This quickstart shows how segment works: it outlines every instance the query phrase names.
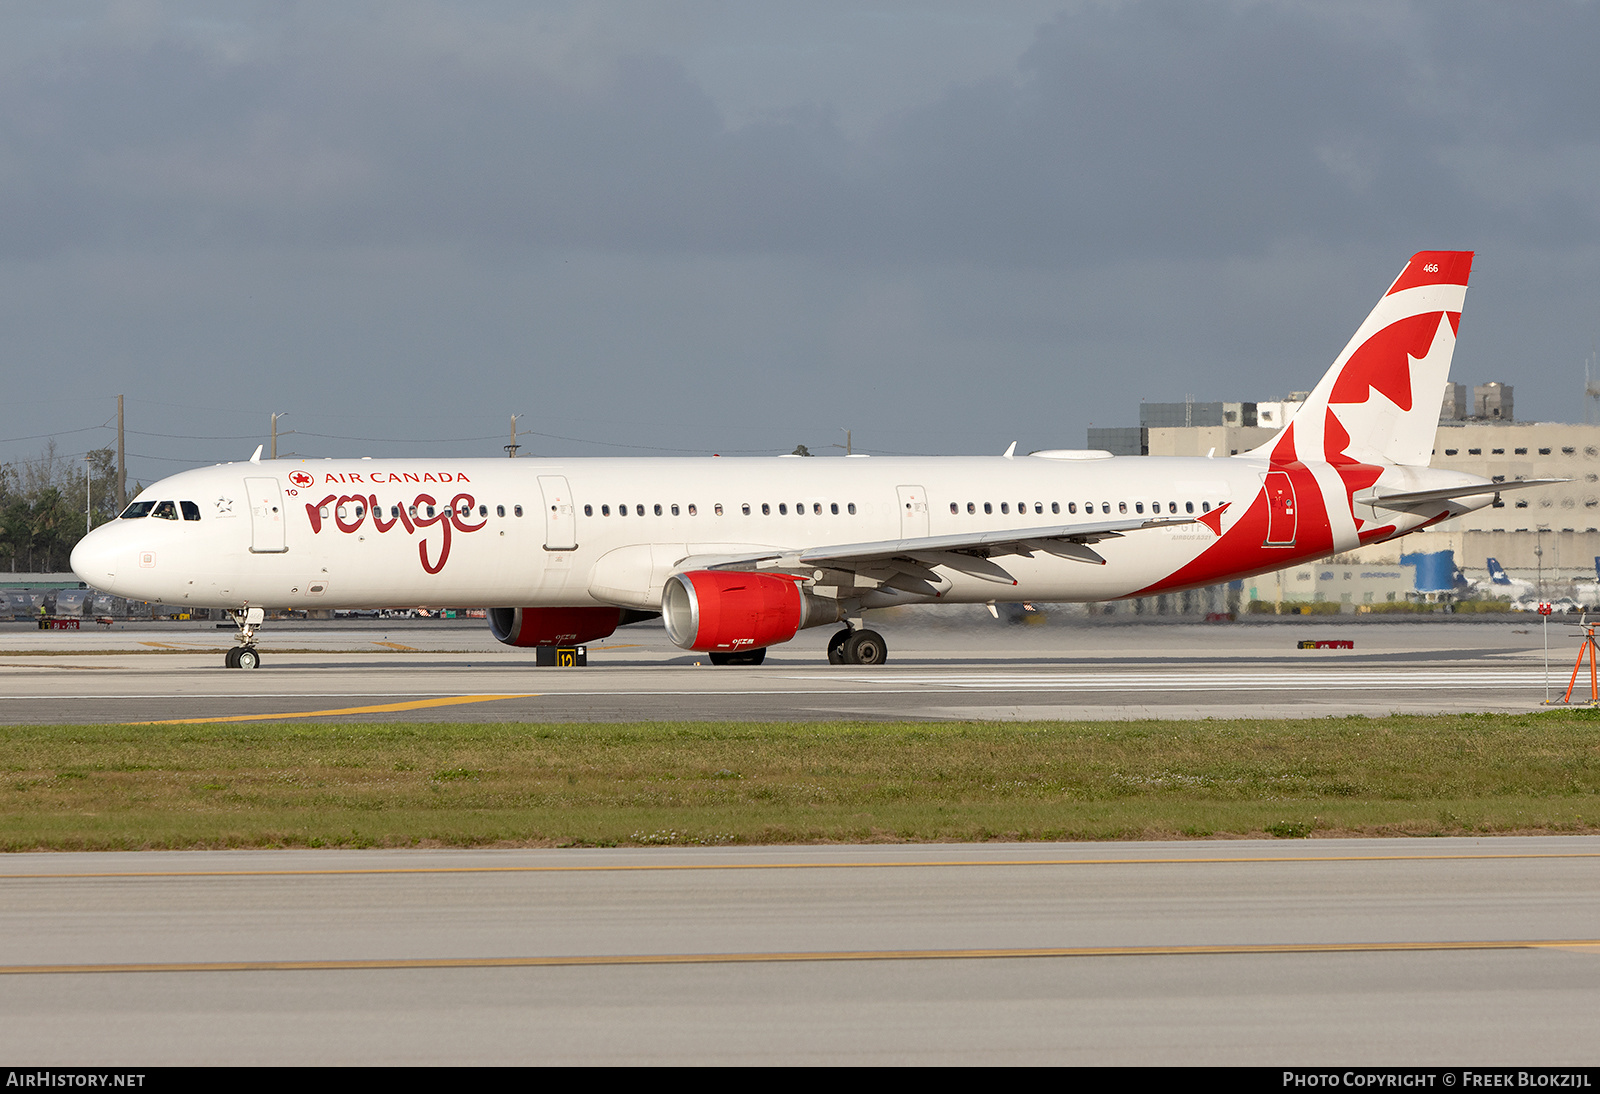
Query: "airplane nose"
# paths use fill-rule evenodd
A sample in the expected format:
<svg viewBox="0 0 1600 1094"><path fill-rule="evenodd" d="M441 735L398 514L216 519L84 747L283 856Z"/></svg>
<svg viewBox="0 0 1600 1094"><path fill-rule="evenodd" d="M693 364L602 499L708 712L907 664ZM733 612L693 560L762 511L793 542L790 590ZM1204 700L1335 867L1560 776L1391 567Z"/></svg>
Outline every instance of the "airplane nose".
<svg viewBox="0 0 1600 1094"><path fill-rule="evenodd" d="M70 557L70 568L80 579L92 587L106 591L112 591L118 565L120 561L118 548L121 537L116 534L115 526L107 525L89 532L74 548Z"/></svg>

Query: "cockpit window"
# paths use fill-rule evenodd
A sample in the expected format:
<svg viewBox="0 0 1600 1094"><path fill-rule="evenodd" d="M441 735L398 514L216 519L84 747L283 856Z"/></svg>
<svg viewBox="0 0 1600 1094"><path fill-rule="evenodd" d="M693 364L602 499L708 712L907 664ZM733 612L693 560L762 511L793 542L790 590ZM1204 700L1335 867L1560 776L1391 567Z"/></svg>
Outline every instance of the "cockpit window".
<svg viewBox="0 0 1600 1094"><path fill-rule="evenodd" d="M181 501L180 503L183 519L187 521L199 521L201 518L200 510L197 504L190 501Z"/></svg>
<svg viewBox="0 0 1600 1094"><path fill-rule="evenodd" d="M135 519L149 516L156 503L151 501L137 501L130 504L122 514L122 519Z"/></svg>
<svg viewBox="0 0 1600 1094"><path fill-rule="evenodd" d="M179 519L175 502L168 500L158 502L151 514L154 517L175 521Z"/></svg>

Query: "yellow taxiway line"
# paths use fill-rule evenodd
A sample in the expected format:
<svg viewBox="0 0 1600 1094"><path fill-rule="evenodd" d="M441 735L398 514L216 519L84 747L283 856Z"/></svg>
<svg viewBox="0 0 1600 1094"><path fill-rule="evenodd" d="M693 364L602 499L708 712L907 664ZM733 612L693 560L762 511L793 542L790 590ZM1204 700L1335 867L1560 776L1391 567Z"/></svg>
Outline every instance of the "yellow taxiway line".
<svg viewBox="0 0 1600 1094"><path fill-rule="evenodd" d="M398 712L509 699L535 697L538 693L520 694L495 694L446 697L367 706L322 710L205 717L122 723L126 725L169 725L281 720L300 718Z"/></svg>
<svg viewBox="0 0 1600 1094"><path fill-rule="evenodd" d="M985 949L818 951L664 954L589 955L483 958L416 958L279 961L157 962L0 966L0 975L27 975L95 973L382 970L773 963L1099 957L1253 955L1565 949L1600 953L1600 939L1580 940L1493 940L1471 941L1236 944L1158 946L997 948Z"/></svg>

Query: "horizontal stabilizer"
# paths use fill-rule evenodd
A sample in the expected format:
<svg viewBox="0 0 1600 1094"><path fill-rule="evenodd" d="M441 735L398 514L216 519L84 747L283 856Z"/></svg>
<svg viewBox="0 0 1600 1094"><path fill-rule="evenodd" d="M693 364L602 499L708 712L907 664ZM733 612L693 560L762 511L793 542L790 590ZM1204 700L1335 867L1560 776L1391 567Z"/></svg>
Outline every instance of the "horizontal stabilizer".
<svg viewBox="0 0 1600 1094"><path fill-rule="evenodd" d="M1509 482L1495 482L1430 490L1380 495L1373 493L1358 495L1353 499L1354 503L1399 511L1405 511L1439 502L1498 493L1507 490L1564 483L1572 480L1559 478L1514 480Z"/></svg>

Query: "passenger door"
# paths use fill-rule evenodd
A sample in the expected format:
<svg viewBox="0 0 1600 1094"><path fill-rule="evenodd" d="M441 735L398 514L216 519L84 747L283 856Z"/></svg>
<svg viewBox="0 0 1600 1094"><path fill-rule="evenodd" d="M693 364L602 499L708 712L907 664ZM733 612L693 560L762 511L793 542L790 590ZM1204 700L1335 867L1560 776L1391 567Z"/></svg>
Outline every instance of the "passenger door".
<svg viewBox="0 0 1600 1094"><path fill-rule="evenodd" d="M1297 523L1294 488L1289 475L1282 471L1269 471L1266 476L1265 487L1268 506L1268 528L1265 546L1291 546L1295 544Z"/></svg>
<svg viewBox="0 0 1600 1094"><path fill-rule="evenodd" d="M576 549L575 509L567 480L564 476L539 476L539 482L543 497L546 525L545 550L550 551L571 551Z"/></svg>
<svg viewBox="0 0 1600 1094"><path fill-rule="evenodd" d="M285 520L281 490L276 478L251 477L244 479L250 508L252 534L251 553L286 553Z"/></svg>

